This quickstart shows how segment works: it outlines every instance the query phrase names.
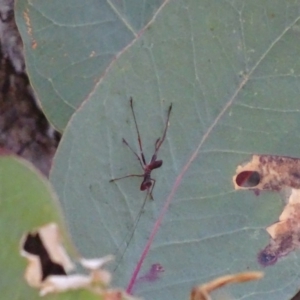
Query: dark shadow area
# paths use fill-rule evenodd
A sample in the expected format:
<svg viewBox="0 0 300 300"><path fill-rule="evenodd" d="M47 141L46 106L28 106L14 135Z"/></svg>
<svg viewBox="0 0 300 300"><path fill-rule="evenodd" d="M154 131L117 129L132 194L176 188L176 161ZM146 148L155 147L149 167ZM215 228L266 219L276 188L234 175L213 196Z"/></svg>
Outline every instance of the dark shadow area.
<svg viewBox="0 0 300 300"><path fill-rule="evenodd" d="M13 9L13 1L5 1L5 3L0 2L0 106L0 148L6 150L22 157L31 162L44 174L48 176L52 160L59 142L60 136L50 125L41 110L38 102L31 87L25 71L25 65L23 55L22 42L15 23Z"/></svg>

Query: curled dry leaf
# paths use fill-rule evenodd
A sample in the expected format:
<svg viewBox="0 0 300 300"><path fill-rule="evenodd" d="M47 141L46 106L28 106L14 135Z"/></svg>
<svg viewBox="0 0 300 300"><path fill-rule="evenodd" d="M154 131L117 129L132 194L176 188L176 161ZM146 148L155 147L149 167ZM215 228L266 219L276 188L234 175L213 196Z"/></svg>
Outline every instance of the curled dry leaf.
<svg viewBox="0 0 300 300"><path fill-rule="evenodd" d="M258 255L258 261L261 265L266 266L274 264L279 258L288 254L296 248L300 248L300 195L300 159L288 157L267 155L253 155L251 161L238 167L236 171L236 175L233 178L235 189L247 189L254 190L257 194L261 190L279 191L285 197L286 205L279 217L279 221L265 229L270 235L269 243Z"/></svg>
<svg viewBox="0 0 300 300"><path fill-rule="evenodd" d="M210 293L215 290L220 288L226 285L234 283L239 283L246 282L248 281L261 279L263 277L263 273L261 272L243 272L245 273L240 273L236 274L223 276L202 285L193 288L190 296L190 300L211 300Z"/></svg>
<svg viewBox="0 0 300 300"><path fill-rule="evenodd" d="M116 289L109 289L108 286L111 281L111 273L103 268L105 264L113 259L112 254L102 258L86 259L81 257L80 262L83 267L87 269L89 275L81 274L68 274L69 271L74 270L74 266L62 245L58 225L51 223L41 227L37 230L27 234L22 238L21 245L21 255L28 260L28 265L25 272L25 279L30 286L40 289L40 295L43 296L52 293L57 293L84 288L102 296L105 300L134 299L123 291Z"/></svg>

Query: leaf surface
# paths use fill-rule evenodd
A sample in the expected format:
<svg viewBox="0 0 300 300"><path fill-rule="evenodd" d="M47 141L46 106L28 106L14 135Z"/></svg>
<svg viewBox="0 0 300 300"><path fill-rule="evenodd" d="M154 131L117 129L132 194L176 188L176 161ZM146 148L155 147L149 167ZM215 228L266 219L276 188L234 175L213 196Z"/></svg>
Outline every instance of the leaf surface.
<svg viewBox="0 0 300 300"><path fill-rule="evenodd" d="M85 1L75 0L63 1L57 0L53 1L21 0L16 2L16 20L24 42L26 61L26 67L32 85L47 117L58 130L63 130L72 114L88 96L105 73L111 62L137 37L161 6L163 0L131 1L108 1L89 0Z"/></svg>
<svg viewBox="0 0 300 300"><path fill-rule="evenodd" d="M50 222L55 222L59 224L63 234L66 239L66 235L63 230L60 211L57 200L43 176L34 170L30 164L11 156L0 156L0 174L1 186L0 190L1 208L1 216L0 221L2 231L0 237L1 248L0 263L1 267L0 284L2 299L32 300L41 298L38 294L38 290L29 287L24 278L25 269L27 265L26 259L20 255L20 243L23 235L37 228ZM48 296L44 299L55 300L84 299L90 300L99 299L99 298L86 291L77 291ZM71 245L69 243L69 251Z"/></svg>
<svg viewBox="0 0 300 300"><path fill-rule="evenodd" d="M261 270L257 257L258 252L268 244L269 237L264 228L277 221L284 204L278 193L263 193L258 197L254 193L234 191L232 181L237 166L256 153L272 154L299 157L299 84L300 62L299 32L300 2L266 1L230 1L226 2L190 0L168 2L148 29L117 60L90 97L76 113L67 127L54 162L51 179L62 203L75 243L85 256L95 256L98 252L116 254L115 284L128 288L137 295L149 299L186 299L192 286L221 275L249 270ZM299 266L299 252L295 251L277 262L274 266L262 269L267 274L261 281L230 288L230 292L239 299L290 299L298 288ZM139 174L141 170L138 160L122 142L123 137L137 151L138 143L129 104L132 95L147 162L151 158L156 140L162 135L168 107L172 101L173 107L166 139L158 155L164 165L151 173L156 180L153 201L148 201L127 251L122 255L145 196L139 189L142 178L129 178L110 184L109 179L129 174ZM153 275L152 266L159 263L165 271Z"/></svg>

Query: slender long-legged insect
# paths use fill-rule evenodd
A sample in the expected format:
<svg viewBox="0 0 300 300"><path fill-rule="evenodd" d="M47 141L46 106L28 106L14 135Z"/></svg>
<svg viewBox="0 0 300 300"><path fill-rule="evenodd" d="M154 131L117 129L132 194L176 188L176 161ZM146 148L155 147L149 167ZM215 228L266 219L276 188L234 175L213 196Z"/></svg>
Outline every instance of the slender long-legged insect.
<svg viewBox="0 0 300 300"><path fill-rule="evenodd" d="M143 180L140 186L140 190L143 191L147 190L147 195L149 195L151 200L153 197L152 192L156 182L156 180L151 177L151 172L155 169L162 167L163 161L161 160L157 160L157 155L160 148L165 139L168 127L169 119L172 107L172 104L170 105L168 110L166 123L162 137L157 139L155 143L155 151L149 163L147 165L143 151L141 138L138 127L135 114L133 107L133 101L130 97L130 103L131 109L133 116L136 129L139 147L140 155L135 152L125 139L123 137L123 143L131 150L138 160L144 172L143 174L131 174L117 178L111 179L110 182L113 182L122 179L132 177L143 177Z"/></svg>
<svg viewBox="0 0 300 300"><path fill-rule="evenodd" d="M139 213L134 222L134 225L129 237L129 239L121 256L118 261L121 261L125 253L134 234L136 228L144 209L148 195L153 200L152 192L154 188L156 181L151 176L151 172L155 169L162 167L163 161L161 160L157 160L157 155L160 148L165 139L169 121L169 119L172 107L172 104L170 105L168 110L166 123L162 137L157 139L155 143L155 151L149 163L147 165L143 151L142 147L142 143L137 123L135 113L133 107L133 101L130 97L130 104L132 113L134 120L139 145L140 155L136 153L123 137L123 142L134 154L138 160L144 172L143 174L130 174L122 177L111 179L110 182L114 182L114 181L126 178L133 177L143 177L143 180L140 186L140 190L143 191L148 190ZM118 263L114 271L117 269L119 264ZM125 240L128 238L126 236ZM122 245L124 241L120 244Z"/></svg>

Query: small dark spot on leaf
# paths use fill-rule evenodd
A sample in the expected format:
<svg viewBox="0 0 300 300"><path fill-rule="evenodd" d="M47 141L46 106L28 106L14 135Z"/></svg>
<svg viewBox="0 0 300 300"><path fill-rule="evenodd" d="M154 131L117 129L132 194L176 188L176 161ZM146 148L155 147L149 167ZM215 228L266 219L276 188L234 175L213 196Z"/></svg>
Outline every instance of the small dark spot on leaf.
<svg viewBox="0 0 300 300"><path fill-rule="evenodd" d="M259 157L259 161L263 164L266 162L267 162L266 156L263 155Z"/></svg>
<svg viewBox="0 0 300 300"><path fill-rule="evenodd" d="M258 261L261 265L265 267L268 266L275 264L276 260L277 262L277 257L276 255L271 253L265 249L258 254Z"/></svg>
<svg viewBox="0 0 300 300"><path fill-rule="evenodd" d="M260 190L258 189L253 189L254 194L257 196L261 195L260 194Z"/></svg>
<svg viewBox="0 0 300 300"><path fill-rule="evenodd" d="M146 282L153 282L159 279L162 272L163 273L165 271L163 267L160 263L155 263L157 264L152 264L149 271L144 275L139 278L138 278L137 282L139 283Z"/></svg>

